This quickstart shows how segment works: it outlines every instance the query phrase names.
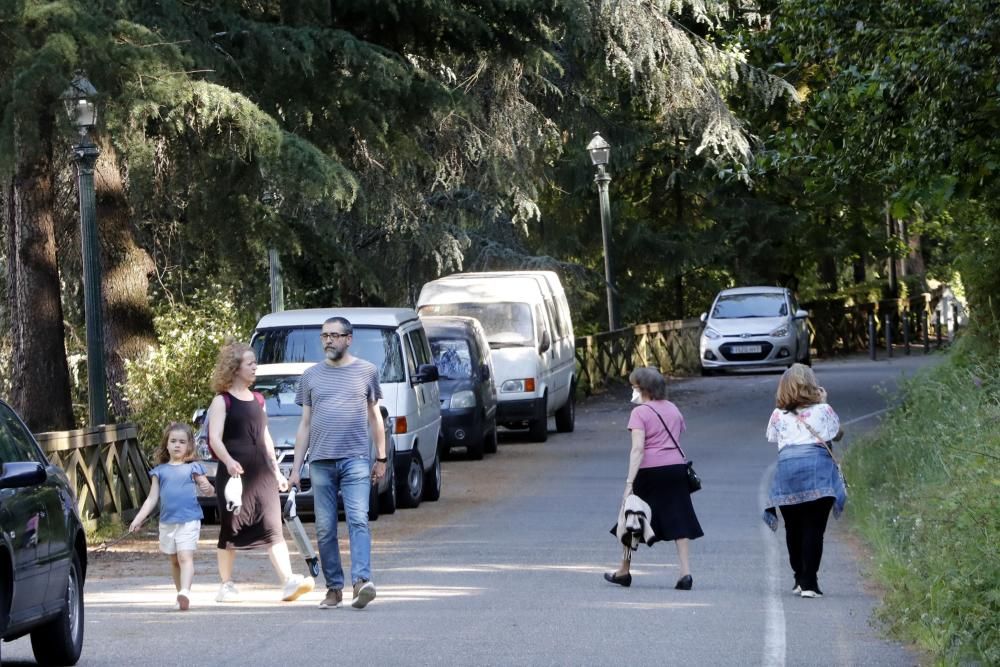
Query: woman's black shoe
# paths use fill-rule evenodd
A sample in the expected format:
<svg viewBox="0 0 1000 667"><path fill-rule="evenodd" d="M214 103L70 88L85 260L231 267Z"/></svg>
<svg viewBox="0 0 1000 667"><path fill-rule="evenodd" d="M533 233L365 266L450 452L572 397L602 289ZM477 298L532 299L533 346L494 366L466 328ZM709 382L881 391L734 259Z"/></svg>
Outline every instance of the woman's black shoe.
<svg viewBox="0 0 1000 667"><path fill-rule="evenodd" d="M627 573L623 575L619 575L613 572L605 572L603 576L605 580L611 583L627 587L631 586L632 579L631 574Z"/></svg>
<svg viewBox="0 0 1000 667"><path fill-rule="evenodd" d="M693 584L693 580L691 575L685 575L676 582L675 589L682 590L691 590Z"/></svg>

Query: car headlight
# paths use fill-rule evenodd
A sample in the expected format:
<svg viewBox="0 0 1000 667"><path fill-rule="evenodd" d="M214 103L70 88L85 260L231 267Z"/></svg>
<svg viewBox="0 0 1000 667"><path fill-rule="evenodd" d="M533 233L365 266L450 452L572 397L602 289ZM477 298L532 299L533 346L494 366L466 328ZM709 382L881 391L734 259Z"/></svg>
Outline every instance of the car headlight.
<svg viewBox="0 0 1000 667"><path fill-rule="evenodd" d="M714 329L710 327L706 327L704 331L705 337L712 340L718 339L722 337L720 333Z"/></svg>
<svg viewBox="0 0 1000 667"><path fill-rule="evenodd" d="M535 392L535 382L533 377L524 379L506 380L501 386L500 391L504 393L516 393Z"/></svg>
<svg viewBox="0 0 1000 667"><path fill-rule="evenodd" d="M476 403L476 400L474 392L467 390L454 393L451 398L450 405L452 409L468 408L475 407Z"/></svg>
<svg viewBox="0 0 1000 667"><path fill-rule="evenodd" d="M771 332L770 337L784 337L788 335L789 329L787 325L784 325Z"/></svg>

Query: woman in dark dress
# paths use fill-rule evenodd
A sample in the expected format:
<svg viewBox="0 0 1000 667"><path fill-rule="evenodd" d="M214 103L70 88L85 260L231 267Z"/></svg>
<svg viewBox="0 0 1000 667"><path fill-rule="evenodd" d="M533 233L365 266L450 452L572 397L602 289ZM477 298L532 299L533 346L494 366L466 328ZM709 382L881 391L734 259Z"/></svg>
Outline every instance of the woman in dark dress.
<svg viewBox="0 0 1000 667"><path fill-rule="evenodd" d="M631 442L629 465L623 500L634 494L648 505L652 515L650 522L654 535L644 542L650 546L658 541L674 541L678 555L680 576L675 585L675 589L690 590L693 584L689 562L689 541L704 536L692 504L688 483L686 460L679 442L685 429L683 417L677 407L666 399L666 381L657 369L650 367L639 367L628 376L633 389L632 402L638 406L632 410L628 424ZM604 573L605 581L627 587L631 585L632 577L630 571L632 552L630 545L624 545L623 559L618 571ZM610 531L616 535L617 525Z"/></svg>
<svg viewBox="0 0 1000 667"><path fill-rule="evenodd" d="M262 401L250 388L256 378L256 359L251 347L241 343L228 343L220 352L212 378L213 388L217 393L210 406L208 414L210 445L219 462L216 477L216 491L220 521L220 533L217 552L219 572L222 583L216 598L217 602L239 602L240 594L232 580L235 551L267 547L272 564L282 583L282 600L290 601L313 589L313 579L293 574L287 547L283 535L279 491L287 491L288 484L278 467ZM235 475L242 481L242 506L236 511L228 511L224 493L228 482Z"/></svg>

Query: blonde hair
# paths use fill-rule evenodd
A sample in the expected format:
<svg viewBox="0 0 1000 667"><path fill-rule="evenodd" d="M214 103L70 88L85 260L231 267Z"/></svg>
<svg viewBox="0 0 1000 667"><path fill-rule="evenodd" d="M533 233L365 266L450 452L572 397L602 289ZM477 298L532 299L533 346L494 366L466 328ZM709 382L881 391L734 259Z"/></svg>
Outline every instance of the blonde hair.
<svg viewBox="0 0 1000 667"><path fill-rule="evenodd" d="M188 450L183 459L185 463L195 459L195 451L194 434L192 429L187 423L171 422L164 430L159 447L156 451L156 458L158 463L162 464L170 462L170 456L167 446L170 434L176 431L183 432L187 438L188 442Z"/></svg>
<svg viewBox="0 0 1000 667"><path fill-rule="evenodd" d="M787 411L793 411L823 402L820 386L812 369L800 363L795 363L788 368L781 377L776 394L776 408Z"/></svg>
<svg viewBox="0 0 1000 667"><path fill-rule="evenodd" d="M243 361L244 355L248 352L253 353L252 347L244 343L233 341L227 341L220 350L211 379L211 388L216 393L222 393L228 391L232 386L234 377Z"/></svg>

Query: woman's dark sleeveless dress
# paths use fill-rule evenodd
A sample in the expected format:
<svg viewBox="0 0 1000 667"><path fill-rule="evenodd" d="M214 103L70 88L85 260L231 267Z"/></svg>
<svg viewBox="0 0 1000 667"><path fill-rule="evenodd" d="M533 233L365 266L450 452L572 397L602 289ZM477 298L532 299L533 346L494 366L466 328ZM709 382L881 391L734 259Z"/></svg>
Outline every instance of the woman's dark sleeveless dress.
<svg viewBox="0 0 1000 667"><path fill-rule="evenodd" d="M229 394L231 401L223 428L222 440L231 456L242 465L243 504L238 514L226 511L224 488L230 477L225 466L220 463L216 475L216 491L220 524L219 549L246 549L271 545L284 541L282 526L278 482L275 477L264 440L266 415L255 397L245 401Z"/></svg>

